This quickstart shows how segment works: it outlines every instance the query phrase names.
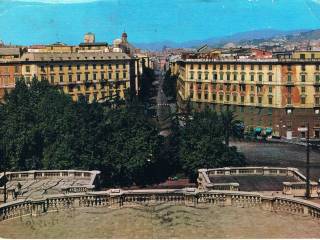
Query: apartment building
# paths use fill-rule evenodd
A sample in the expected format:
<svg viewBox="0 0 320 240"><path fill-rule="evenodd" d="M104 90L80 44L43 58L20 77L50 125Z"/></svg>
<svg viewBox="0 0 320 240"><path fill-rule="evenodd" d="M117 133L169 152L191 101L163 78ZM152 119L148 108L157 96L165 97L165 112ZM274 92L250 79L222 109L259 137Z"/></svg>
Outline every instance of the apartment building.
<svg viewBox="0 0 320 240"><path fill-rule="evenodd" d="M305 137L305 133L297 131L299 127L305 127L309 122L311 137L320 138L320 58L300 58L301 54L307 54L297 52L289 59L265 58L248 59L234 58L230 59L212 58L204 58L199 54L198 56L185 54L177 61L171 64L172 74L179 74L177 89L180 103L182 104L190 99L193 102L196 109L203 109L206 105L219 110L227 107L235 112L238 118L244 122L247 130L256 131L257 134L270 134L289 138L296 137Z"/></svg>

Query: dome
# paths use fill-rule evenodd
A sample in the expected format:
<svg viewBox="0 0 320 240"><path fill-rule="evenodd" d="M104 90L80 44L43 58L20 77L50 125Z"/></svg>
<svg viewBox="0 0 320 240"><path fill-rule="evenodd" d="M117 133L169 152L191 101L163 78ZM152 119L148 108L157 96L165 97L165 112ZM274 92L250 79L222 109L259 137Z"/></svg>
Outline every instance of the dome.
<svg viewBox="0 0 320 240"><path fill-rule="evenodd" d="M122 34L122 38L127 38L128 36L126 32L123 32Z"/></svg>
<svg viewBox="0 0 320 240"><path fill-rule="evenodd" d="M115 39L113 42L114 45L120 45L122 42L122 40L120 39Z"/></svg>

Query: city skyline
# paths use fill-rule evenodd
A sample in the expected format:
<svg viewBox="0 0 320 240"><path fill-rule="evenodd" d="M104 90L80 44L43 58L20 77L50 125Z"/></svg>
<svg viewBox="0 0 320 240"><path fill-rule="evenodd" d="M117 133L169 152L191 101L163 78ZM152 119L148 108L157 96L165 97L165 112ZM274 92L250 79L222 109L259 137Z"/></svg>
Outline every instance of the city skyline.
<svg viewBox="0 0 320 240"><path fill-rule="evenodd" d="M69 44L77 44L82 41L82 37L85 32L95 32L97 41L106 41L111 43L115 36L120 36L122 31L126 31L132 43L146 43L170 41L175 42L181 42L214 38L219 38L241 32L254 31L264 29L285 31L317 29L320 25L320 20L318 16L320 12L320 2L316 0L297 0L293 1L279 0L238 0L232 1L210 0L192 0L184 1L180 0L172 1L160 0L153 2L146 0L137 1L121 0L33 0L2 0L0 4L0 24L3 28L0 32L0 39L7 43L24 45L37 44L48 44L59 41ZM263 18L267 13L268 19Z"/></svg>

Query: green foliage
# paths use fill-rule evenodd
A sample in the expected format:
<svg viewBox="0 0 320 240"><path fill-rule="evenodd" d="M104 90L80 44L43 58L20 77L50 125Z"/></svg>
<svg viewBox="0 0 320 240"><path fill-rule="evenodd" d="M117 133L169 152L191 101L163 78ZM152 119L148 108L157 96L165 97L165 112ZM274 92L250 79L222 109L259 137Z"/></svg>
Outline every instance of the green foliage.
<svg viewBox="0 0 320 240"><path fill-rule="evenodd" d="M2 162L7 164L7 168L11 170L52 169L98 169L103 171L103 175L107 185L125 186L134 184L143 185L158 181L167 177L157 170L159 167L166 169L167 167L160 162L161 149L164 143L162 137L158 135L157 129L153 125L149 124L140 107L134 101L124 107L116 98L104 104L94 102L90 104L83 98L77 102L73 102L70 97L52 86L46 81L40 81L33 79L31 83L26 84L24 80L16 82L16 87L5 99L5 103L0 108L0 132L1 144L0 149Z"/></svg>
<svg viewBox="0 0 320 240"><path fill-rule="evenodd" d="M226 128L225 123L222 121L223 117L212 110L206 109L202 112L197 112L192 115L191 120L187 120L186 123L185 128L181 129L181 141L179 153L182 169L191 179L195 180L197 175L197 170L201 168L210 168L230 166L241 166L245 163L243 154L238 153L235 147L230 147L224 143L225 135L225 130L232 131ZM229 121L233 121L233 119L228 119Z"/></svg>
<svg viewBox="0 0 320 240"><path fill-rule="evenodd" d="M51 86L47 81L39 81L35 79L28 83L23 80L16 82L16 88L5 96L5 104L0 105L0 167L10 170L51 169L68 169L101 170L105 185L112 186L146 185L163 181L169 176L182 172L194 179L199 168L244 165L244 157L233 147L228 146L226 134L233 136L234 128L237 124L232 113L219 114L208 109L202 112L194 113L187 107L184 126L180 126L178 116L173 117L171 135L165 138L159 135L159 131L146 115L141 100L131 96L124 101L116 97L108 100L104 103L93 102L89 104L84 98L80 98L78 102L73 102L71 98L55 87Z"/></svg>
<svg viewBox="0 0 320 240"><path fill-rule="evenodd" d="M153 70L150 68L143 66L143 74L141 75L140 84L139 100L142 102L148 102L150 97L152 97L152 94L153 88L152 84L155 79L155 75Z"/></svg>

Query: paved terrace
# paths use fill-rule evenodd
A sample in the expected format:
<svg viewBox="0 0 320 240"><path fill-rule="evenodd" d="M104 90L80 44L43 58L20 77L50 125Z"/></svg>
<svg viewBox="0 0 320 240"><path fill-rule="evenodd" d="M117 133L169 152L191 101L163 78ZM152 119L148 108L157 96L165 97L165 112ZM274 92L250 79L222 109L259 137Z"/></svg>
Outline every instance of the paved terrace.
<svg viewBox="0 0 320 240"><path fill-rule="evenodd" d="M15 199L24 199L24 200L32 198L32 199L41 198L46 195L77 192L84 192L89 191L94 189L97 177L100 173L99 171L89 171L67 170L39 170L37 171L13 172L8 172L7 175L8 180L7 184L8 196L8 201L11 201ZM0 197L0 202L3 201L3 193ZM3 187L0 187L0 193L4 192L3 191ZM1 173L0 178L3 178L3 173Z"/></svg>
<svg viewBox="0 0 320 240"><path fill-rule="evenodd" d="M214 183L239 183L239 191L282 191L283 189L283 182L296 182L295 178L291 176L260 176L254 175L256 176L214 176L210 177L210 181Z"/></svg>

